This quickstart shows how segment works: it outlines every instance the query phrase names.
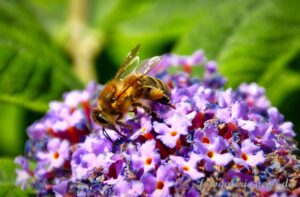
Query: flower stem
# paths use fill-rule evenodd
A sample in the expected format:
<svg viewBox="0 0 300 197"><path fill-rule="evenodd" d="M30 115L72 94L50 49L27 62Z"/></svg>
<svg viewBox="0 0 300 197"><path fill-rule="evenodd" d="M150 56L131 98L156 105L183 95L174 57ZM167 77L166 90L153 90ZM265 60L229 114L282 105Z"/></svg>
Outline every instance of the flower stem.
<svg viewBox="0 0 300 197"><path fill-rule="evenodd" d="M74 67L74 71L79 78L84 82L87 82L96 78L96 74L95 70L94 63L95 56L99 53L101 46L101 36L98 35L95 30L88 26L88 18L89 0L70 0L70 6L68 24L68 36L66 46L69 53L73 61Z"/></svg>

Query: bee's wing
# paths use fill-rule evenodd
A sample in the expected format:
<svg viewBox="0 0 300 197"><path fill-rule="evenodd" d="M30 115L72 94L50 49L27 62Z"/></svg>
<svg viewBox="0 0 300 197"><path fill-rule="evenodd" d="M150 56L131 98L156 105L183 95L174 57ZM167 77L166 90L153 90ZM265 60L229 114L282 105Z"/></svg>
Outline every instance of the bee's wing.
<svg viewBox="0 0 300 197"><path fill-rule="evenodd" d="M140 46L141 45L137 45L136 47L131 50L124 61L121 65L117 73L114 78L116 80L123 80L128 76L135 71L139 64L139 57L137 56Z"/></svg>
<svg viewBox="0 0 300 197"><path fill-rule="evenodd" d="M127 84L125 80L125 85L122 89L122 91L115 97L118 99L124 93L132 86L137 82L150 71L162 60L162 57L160 56L156 56L150 59L145 60L140 64L139 64L133 72L135 75L139 75L134 79L136 80L130 80Z"/></svg>
<svg viewBox="0 0 300 197"><path fill-rule="evenodd" d="M140 64L138 66L135 71L136 74L143 76L147 74L149 72L162 60L162 56L156 56L154 57L153 57L149 59L145 60Z"/></svg>

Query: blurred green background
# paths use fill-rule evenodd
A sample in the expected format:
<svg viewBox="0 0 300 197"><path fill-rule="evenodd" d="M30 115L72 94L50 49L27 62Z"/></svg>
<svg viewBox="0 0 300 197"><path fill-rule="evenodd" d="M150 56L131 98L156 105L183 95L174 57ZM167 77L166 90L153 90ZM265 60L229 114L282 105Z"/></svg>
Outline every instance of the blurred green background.
<svg viewBox="0 0 300 197"><path fill-rule="evenodd" d="M220 66L220 72L228 78L228 87L236 87L242 82L256 82L266 88L267 94L273 105L278 107L286 119L294 123L296 131L300 132L299 104L300 94L300 0L191 0L187 1L179 0L72 0L68 1L58 0L0 0L0 7L0 155L12 157L23 153L26 136L26 128L47 111L49 101L61 99L63 92L73 89L81 89L89 80L96 79L99 83L104 83L111 78L130 49L138 43L142 46L140 53L141 59L169 52L174 52L180 54L192 54L195 49L203 49L208 58L217 60Z"/></svg>

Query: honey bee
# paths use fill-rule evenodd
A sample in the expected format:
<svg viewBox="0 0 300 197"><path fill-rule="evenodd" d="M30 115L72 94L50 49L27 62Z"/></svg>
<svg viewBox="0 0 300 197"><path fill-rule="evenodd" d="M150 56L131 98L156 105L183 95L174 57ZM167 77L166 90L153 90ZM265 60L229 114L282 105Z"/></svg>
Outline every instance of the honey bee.
<svg viewBox="0 0 300 197"><path fill-rule="evenodd" d="M110 139L105 130L107 128L114 130L121 136L126 137L115 126L116 124L122 127L129 127L125 123L121 121L123 115L129 111L133 107L141 107L148 113L156 117L156 113L151 110L148 106L143 105L140 101L140 99L155 101L165 105L172 106L170 103L170 91L167 85L161 79L146 75L162 60L162 56L157 56L139 63L139 57L137 56L139 49L139 44L135 48L130 51L127 57L112 80L108 82L98 96L97 107L92 112L92 116L95 122L103 126L103 132L106 137Z"/></svg>

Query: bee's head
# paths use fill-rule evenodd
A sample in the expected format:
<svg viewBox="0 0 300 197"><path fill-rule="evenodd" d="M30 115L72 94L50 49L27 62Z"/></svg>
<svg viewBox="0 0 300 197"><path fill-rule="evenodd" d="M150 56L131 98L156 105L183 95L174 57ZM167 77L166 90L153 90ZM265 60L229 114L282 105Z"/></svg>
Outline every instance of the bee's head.
<svg viewBox="0 0 300 197"><path fill-rule="evenodd" d="M108 125L109 123L108 119L106 118L102 111L95 109L94 109L92 113L92 117L94 120L96 122L102 125Z"/></svg>

